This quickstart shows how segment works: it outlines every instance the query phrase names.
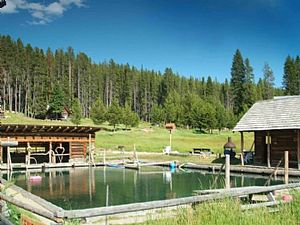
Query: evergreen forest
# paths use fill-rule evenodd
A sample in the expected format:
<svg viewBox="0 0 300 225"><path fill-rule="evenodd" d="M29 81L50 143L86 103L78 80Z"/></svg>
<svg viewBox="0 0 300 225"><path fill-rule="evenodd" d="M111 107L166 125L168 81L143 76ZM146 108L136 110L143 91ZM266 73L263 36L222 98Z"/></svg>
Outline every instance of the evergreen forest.
<svg viewBox="0 0 300 225"><path fill-rule="evenodd" d="M171 68L167 68L163 71L156 71L146 68L137 68L128 64L119 64L113 60L96 63L87 55L82 52L75 53L73 48L51 50L50 47L46 50L23 43L21 39L14 40L9 36L1 36L0 37L0 102L2 109L22 113L28 117L41 118L46 118L49 108L56 116L66 109L74 112L73 122L79 125L81 117L91 117L96 125L108 121L113 125L122 124L129 126L136 126L140 120L150 122L154 124L163 124L167 122L174 122L179 127L197 128L201 130L214 129L232 128L236 122L256 101L270 99L277 95L298 95L300 91L300 60L298 56L294 58L289 55L283 63L284 71L282 79L282 88L274 87L274 76L271 68L267 62L256 77L262 77L255 83L253 69L249 58L243 57L241 51L237 49L233 56L230 74L223 75L230 78L221 83L211 76L205 77L186 77L173 72Z"/></svg>

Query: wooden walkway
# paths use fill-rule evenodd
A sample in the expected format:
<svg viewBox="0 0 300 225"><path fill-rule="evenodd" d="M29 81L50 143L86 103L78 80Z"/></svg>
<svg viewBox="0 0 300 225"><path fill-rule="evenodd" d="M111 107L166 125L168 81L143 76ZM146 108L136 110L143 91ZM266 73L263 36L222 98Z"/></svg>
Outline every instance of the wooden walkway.
<svg viewBox="0 0 300 225"><path fill-rule="evenodd" d="M265 175L269 175L274 174L274 170L277 170L276 174L280 176L284 176L284 168L282 168L270 167L270 168L262 166L251 166L245 165L247 166L235 165L230 165L230 172L241 173L256 174ZM225 171L225 167L223 169L221 164L199 164L187 163L180 166L182 168L203 170L214 171L221 171L219 170ZM300 177L300 170L291 168L289 168L289 176Z"/></svg>

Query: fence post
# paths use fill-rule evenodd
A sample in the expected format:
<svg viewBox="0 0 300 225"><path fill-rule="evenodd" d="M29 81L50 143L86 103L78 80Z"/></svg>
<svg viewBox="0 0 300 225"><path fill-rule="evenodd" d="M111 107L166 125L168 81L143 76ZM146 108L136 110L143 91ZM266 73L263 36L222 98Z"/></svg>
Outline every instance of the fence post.
<svg viewBox="0 0 300 225"><path fill-rule="evenodd" d="M284 172L284 178L285 184L288 184L289 176L289 152L287 151L285 151L285 157Z"/></svg>
<svg viewBox="0 0 300 225"><path fill-rule="evenodd" d="M230 156L231 155L227 154L224 156L226 157L225 166L225 187L226 189L230 189Z"/></svg>

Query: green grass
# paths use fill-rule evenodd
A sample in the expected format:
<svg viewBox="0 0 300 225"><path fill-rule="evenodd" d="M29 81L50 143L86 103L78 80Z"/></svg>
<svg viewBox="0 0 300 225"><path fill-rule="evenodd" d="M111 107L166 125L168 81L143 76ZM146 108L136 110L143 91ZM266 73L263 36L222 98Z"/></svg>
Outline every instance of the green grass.
<svg viewBox="0 0 300 225"><path fill-rule="evenodd" d="M164 128L154 126L154 127L147 123L141 123L138 128L134 128L130 130L126 130L121 125L116 132L104 130L97 133L96 136L96 147L116 150L119 145L124 145L126 150L133 150L133 146L135 143L137 151L150 152L161 152L165 147L169 145L169 132ZM223 145L226 143L228 136L231 136L233 141L236 145L239 152L240 148L240 134L229 131L222 131L219 135L219 131L215 131L211 134L199 133L194 130L190 130L177 128L172 135L172 150L180 152L189 152L192 148L196 147L211 148L216 153L223 153ZM45 125L73 125L69 120L65 121L49 120L40 120L29 118L17 113L6 113L7 117L5 120L1 120L2 123L10 124L22 124ZM245 133L245 148L249 150L253 142L253 133ZM95 126L90 119L83 119L81 125L88 126ZM114 129L107 124L105 124L100 126L112 130Z"/></svg>
<svg viewBox="0 0 300 225"><path fill-rule="evenodd" d="M225 225L223 224L238 225L293 225L300 224L299 217L300 219L300 193L295 191L294 196L294 201L291 203L289 203L278 206L279 212L270 213L267 208L261 208L253 210L247 211L242 211L240 202L236 199L226 199L221 201L207 202L200 204L193 209L178 210L178 215L173 218L149 221L142 224L147 225L215 225Z"/></svg>
<svg viewBox="0 0 300 225"><path fill-rule="evenodd" d="M169 145L169 133L166 129L157 127L149 128L148 129L144 128L135 128L130 131L126 131L120 130L116 132L98 132L96 140L96 146L109 149L117 149L117 145L124 145L126 150L133 150L133 146L135 143L137 151L152 152L161 152L165 147ZM178 129L172 134L172 150L180 152L189 152L192 148L197 147L210 148L216 153L223 153L223 146L227 141L228 136L231 136L233 141L236 145L239 150L240 142L240 137L239 133L234 133L230 131L224 131L219 134L216 130L213 134L196 133L194 130ZM245 145L246 149L250 149L253 142L253 134L249 133L245 133Z"/></svg>

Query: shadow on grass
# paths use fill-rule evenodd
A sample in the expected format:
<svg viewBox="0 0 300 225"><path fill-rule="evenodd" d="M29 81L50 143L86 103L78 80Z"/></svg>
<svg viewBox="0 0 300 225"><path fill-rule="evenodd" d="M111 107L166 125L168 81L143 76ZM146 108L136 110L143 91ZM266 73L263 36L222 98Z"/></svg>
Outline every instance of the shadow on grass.
<svg viewBox="0 0 300 225"><path fill-rule="evenodd" d="M110 132L115 133L119 131L130 131L133 129L129 128L120 128L118 127L114 129L112 128L100 128L103 130Z"/></svg>
<svg viewBox="0 0 300 225"><path fill-rule="evenodd" d="M236 158L231 158L230 160L230 164L233 165L240 165L241 163L240 159ZM212 161L212 163L216 163L223 164L225 163L225 157L220 157L222 158L218 158Z"/></svg>
<svg viewBox="0 0 300 225"><path fill-rule="evenodd" d="M208 134L208 132L204 131L206 130L194 129L193 132L195 134Z"/></svg>

